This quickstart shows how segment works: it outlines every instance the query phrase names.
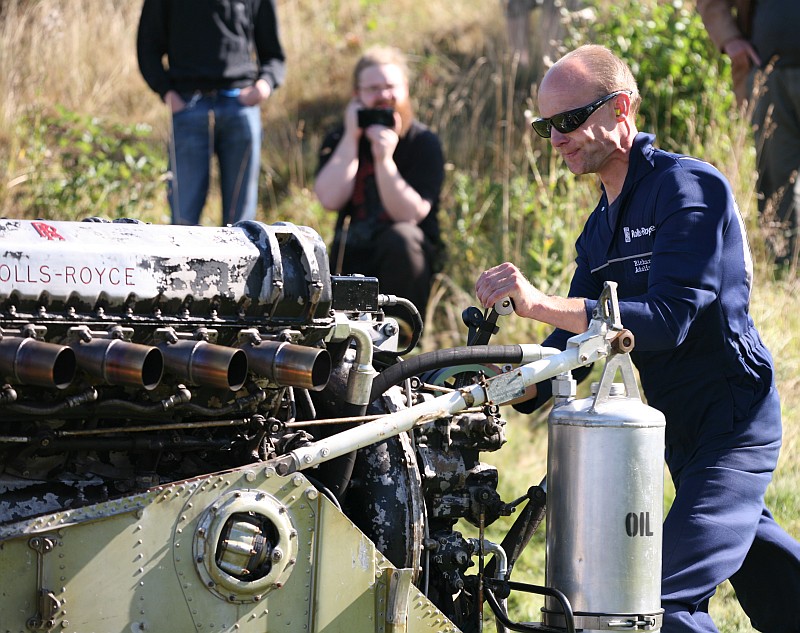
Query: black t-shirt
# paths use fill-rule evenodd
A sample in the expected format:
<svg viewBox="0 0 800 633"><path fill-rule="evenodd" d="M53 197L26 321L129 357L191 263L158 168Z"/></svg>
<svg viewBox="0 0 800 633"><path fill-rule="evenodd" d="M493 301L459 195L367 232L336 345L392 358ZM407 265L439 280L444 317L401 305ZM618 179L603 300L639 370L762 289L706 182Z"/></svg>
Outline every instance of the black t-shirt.
<svg viewBox="0 0 800 633"><path fill-rule="evenodd" d="M400 138L393 157L401 176L420 196L431 203L431 210L419 226L432 243L439 243L438 209L440 193L444 178L444 157L438 136L427 127L417 121L413 121L406 135ZM351 217L351 231L356 223L372 223L375 227L392 222L382 205L375 180L373 159L368 139L362 137L359 149L359 165L352 197L343 208L339 210L337 229L347 215ZM326 164L342 137L344 127L340 126L325 137L320 149L318 171Z"/></svg>

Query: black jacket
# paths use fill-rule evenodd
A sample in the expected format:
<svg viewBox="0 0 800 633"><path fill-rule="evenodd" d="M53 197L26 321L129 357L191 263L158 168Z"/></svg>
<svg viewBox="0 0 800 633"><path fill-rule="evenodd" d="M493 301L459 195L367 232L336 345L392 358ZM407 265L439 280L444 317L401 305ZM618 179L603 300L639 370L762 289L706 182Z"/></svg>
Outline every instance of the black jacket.
<svg viewBox="0 0 800 633"><path fill-rule="evenodd" d="M244 88L264 78L273 90L283 82L285 74L285 59L279 37L275 0L144 0L137 36L137 51L140 70L149 87L162 97L170 88L182 93L221 89Z"/></svg>

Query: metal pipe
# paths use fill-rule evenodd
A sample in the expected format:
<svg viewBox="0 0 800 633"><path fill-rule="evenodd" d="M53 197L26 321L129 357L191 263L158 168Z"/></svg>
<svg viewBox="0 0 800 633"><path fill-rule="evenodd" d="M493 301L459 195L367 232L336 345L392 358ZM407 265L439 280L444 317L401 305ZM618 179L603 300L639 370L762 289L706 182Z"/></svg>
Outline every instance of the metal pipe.
<svg viewBox="0 0 800 633"><path fill-rule="evenodd" d="M246 354L250 369L257 374L266 378L281 386L288 386L317 391L324 389L328 382L333 367L329 352L324 349L293 344L288 342L262 341L251 340L242 344L241 348Z"/></svg>
<svg viewBox="0 0 800 633"><path fill-rule="evenodd" d="M510 402L523 395L526 387L553 377L563 372L597 360L595 356L587 356L581 348L576 346L553 356L521 366L513 371L490 378L483 383L470 385L458 391L446 394L385 416L377 420L345 430L333 436L318 441L308 446L299 448L276 460L279 464L279 474L286 474L314 466L329 460L370 445L381 439L391 437L410 430L417 425L459 412L468 407L477 406L490 402L500 405Z"/></svg>
<svg viewBox="0 0 800 633"><path fill-rule="evenodd" d="M164 342L159 345L168 372L191 385L216 387L236 391L242 388L247 378L248 366L247 356L243 350L209 343L205 341L185 340L178 340L173 342Z"/></svg>
<svg viewBox="0 0 800 633"><path fill-rule="evenodd" d="M108 339L94 338L76 342L71 345L80 367L89 374L101 378L106 384L142 387L146 390L151 390L157 387L163 375L164 361L161 351L155 347L133 343L116 338Z"/></svg>
<svg viewBox="0 0 800 633"><path fill-rule="evenodd" d="M361 328L355 323L350 323L350 336L354 339L356 346L356 356L349 374L348 379L345 401L351 404L362 406L368 405L371 400L372 383L378 372L372 367L373 355L373 344L370 335L366 330Z"/></svg>
<svg viewBox="0 0 800 633"><path fill-rule="evenodd" d="M76 375L77 363L74 351L66 346L45 342L29 337L22 338L8 337L0 340L0 374L9 378L16 383L61 389L68 387Z"/></svg>
<svg viewBox="0 0 800 633"><path fill-rule="evenodd" d="M497 560L496 569L494 573L494 577L499 580L504 580L506 577L508 569L508 558L506 553L502 546L486 539L482 539L483 550L487 553L494 554ZM476 551L479 551L482 542L478 539L469 539L474 542L474 547Z"/></svg>

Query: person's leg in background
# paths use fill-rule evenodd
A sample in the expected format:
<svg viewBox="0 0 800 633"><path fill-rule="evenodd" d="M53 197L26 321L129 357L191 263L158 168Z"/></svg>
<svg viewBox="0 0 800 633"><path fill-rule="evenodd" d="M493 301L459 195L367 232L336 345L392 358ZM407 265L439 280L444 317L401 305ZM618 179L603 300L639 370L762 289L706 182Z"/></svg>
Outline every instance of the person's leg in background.
<svg viewBox="0 0 800 633"><path fill-rule="evenodd" d="M756 101L752 116L757 157L759 209L762 219L768 230L767 238L776 262L797 267L798 249L798 227L800 212L800 179L797 174L800 169L800 68L774 68L763 81L757 76L754 89Z"/></svg>
<svg viewBox="0 0 800 633"><path fill-rule="evenodd" d="M198 225L206 199L209 185L211 146L210 101L208 97L198 95L188 96L185 108L172 116L172 128L169 151L170 178L168 182L168 198L172 214L172 224Z"/></svg>
<svg viewBox="0 0 800 633"><path fill-rule="evenodd" d="M259 106L242 106L235 97L219 96L215 110L215 150L219 159L222 203L222 225L232 224L239 221L255 219L258 201L258 193L262 132L261 111Z"/></svg>
<svg viewBox="0 0 800 633"><path fill-rule="evenodd" d="M430 249L423 232L416 224L401 222L390 225L376 236L373 254L373 266L377 273L382 293L391 294L408 299L415 305L424 321L430 292L432 277Z"/></svg>
<svg viewBox="0 0 800 633"><path fill-rule="evenodd" d="M521 66L526 67L530 65L530 44L531 30L530 26L531 12L535 5L534 0L502 0L504 13L506 18L507 33L510 51L514 55Z"/></svg>

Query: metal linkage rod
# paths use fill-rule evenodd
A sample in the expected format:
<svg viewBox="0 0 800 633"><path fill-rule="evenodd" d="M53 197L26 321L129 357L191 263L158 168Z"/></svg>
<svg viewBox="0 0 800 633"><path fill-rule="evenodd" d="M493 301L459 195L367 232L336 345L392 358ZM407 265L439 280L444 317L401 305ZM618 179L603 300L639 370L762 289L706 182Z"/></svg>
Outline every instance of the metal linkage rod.
<svg viewBox="0 0 800 633"><path fill-rule="evenodd" d="M613 341L620 333L619 317L616 298L616 284L608 283L601 296L599 304L603 308L596 311L587 331L571 338L565 351L521 366L511 371L382 417L297 449L273 461L279 474L284 475L314 466L396 435L439 418L458 413L467 408L489 403L500 405L509 403L523 395L527 387L606 357L612 352Z"/></svg>

